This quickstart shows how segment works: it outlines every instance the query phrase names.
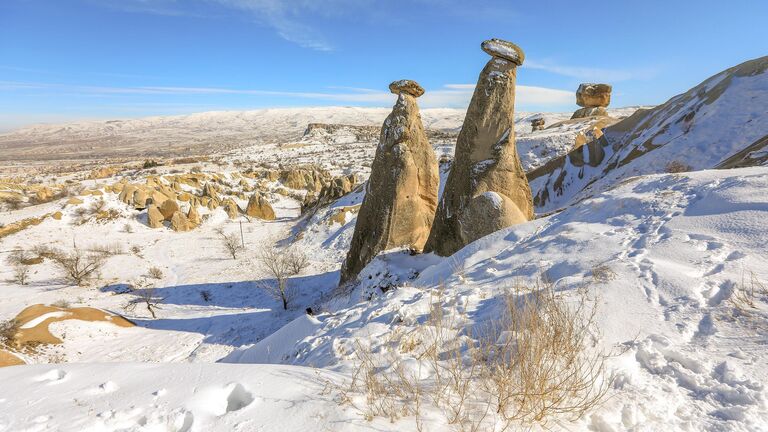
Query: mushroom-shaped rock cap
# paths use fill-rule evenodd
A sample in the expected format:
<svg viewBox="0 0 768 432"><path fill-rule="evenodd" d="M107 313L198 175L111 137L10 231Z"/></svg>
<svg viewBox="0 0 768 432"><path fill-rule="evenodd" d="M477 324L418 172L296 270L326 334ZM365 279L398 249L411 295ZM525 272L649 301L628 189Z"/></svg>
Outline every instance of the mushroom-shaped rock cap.
<svg viewBox="0 0 768 432"><path fill-rule="evenodd" d="M423 95L425 91L418 83L412 80L406 80L400 80L392 82L389 86L390 91L395 94L406 93L414 97L419 97Z"/></svg>
<svg viewBox="0 0 768 432"><path fill-rule="evenodd" d="M519 66L522 65L525 57L524 53L521 48L513 43L496 38L484 41L481 45L481 48L488 54L494 57L502 58L510 61Z"/></svg>

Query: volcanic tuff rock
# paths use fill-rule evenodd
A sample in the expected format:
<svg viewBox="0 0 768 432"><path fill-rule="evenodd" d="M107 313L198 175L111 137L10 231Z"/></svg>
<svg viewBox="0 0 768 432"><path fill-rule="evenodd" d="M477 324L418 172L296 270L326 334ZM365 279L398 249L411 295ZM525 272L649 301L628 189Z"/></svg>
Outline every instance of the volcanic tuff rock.
<svg viewBox="0 0 768 432"><path fill-rule="evenodd" d="M439 178L437 161L433 150L427 139L415 99L424 91L415 81L403 80L390 84L390 90L398 95L397 101L384 123L375 155L365 197L361 206L348 255L342 267L340 284L352 280L375 255L384 250L401 246L421 250L429 234L438 198Z"/></svg>
<svg viewBox="0 0 768 432"><path fill-rule="evenodd" d="M576 94L577 105L584 107L574 112L572 119L582 118L596 116L607 116L607 112L606 108L610 103L612 86L607 84L583 83L578 88Z"/></svg>
<svg viewBox="0 0 768 432"><path fill-rule="evenodd" d="M275 220L275 213L269 201L259 192L255 192L248 201L247 207L245 213L249 216L265 220Z"/></svg>
<svg viewBox="0 0 768 432"><path fill-rule="evenodd" d="M493 56L481 72L457 142L454 160L425 249L444 256L450 255L474 240L504 227L528 221L533 218L533 208L530 189L515 146L514 123L514 111L516 68L523 62L524 55L520 48L509 42L493 39L482 43L483 50Z"/></svg>

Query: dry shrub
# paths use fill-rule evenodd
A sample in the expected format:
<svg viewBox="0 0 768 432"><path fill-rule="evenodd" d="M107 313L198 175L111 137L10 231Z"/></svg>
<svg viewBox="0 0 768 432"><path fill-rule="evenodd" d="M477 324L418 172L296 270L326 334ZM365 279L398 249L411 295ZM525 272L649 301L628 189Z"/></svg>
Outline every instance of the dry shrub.
<svg viewBox="0 0 768 432"><path fill-rule="evenodd" d="M665 169L667 173L679 173L692 171L693 168L691 166L676 160L670 162L666 165Z"/></svg>
<svg viewBox="0 0 768 432"><path fill-rule="evenodd" d="M163 271L158 267L153 266L149 268L147 272L147 276L153 279L157 279L158 280L163 278L164 276Z"/></svg>
<svg viewBox="0 0 768 432"><path fill-rule="evenodd" d="M358 365L351 381L341 386L329 386L341 394L341 400L358 408L366 418L384 417L394 421L403 417L415 417L417 430L422 430L423 406L430 405L444 414L447 423L461 431L503 430L514 425L545 425L556 419L576 420L604 401L613 379L606 371L606 361L610 354L593 346L596 331L594 327L595 299L589 299L585 290L580 290L571 302L556 294L551 284L542 282L531 290L518 287L506 294L504 313L475 335L465 325L461 314L445 312L444 301L435 301L427 320L413 331L395 330L376 353L358 340L355 349Z"/></svg>
<svg viewBox="0 0 768 432"><path fill-rule="evenodd" d="M295 248L282 249L270 248L261 252L258 259L263 270L275 279L275 283L269 283L265 282L258 285L274 298L281 301L283 306L284 310L288 310L288 304L295 294L289 284L289 279L300 274L305 269L309 266L309 259L305 253Z"/></svg>
<svg viewBox="0 0 768 432"><path fill-rule="evenodd" d="M605 283L615 279L617 274L607 265L603 264L594 266L591 271L593 282L598 283Z"/></svg>
<svg viewBox="0 0 768 432"><path fill-rule="evenodd" d="M109 256L121 255L126 253L124 247L121 243L117 242L112 242L114 243L100 244L90 246L87 250L90 252L103 255L108 257Z"/></svg>
<svg viewBox="0 0 768 432"><path fill-rule="evenodd" d="M59 250L52 250L46 257L53 261L66 278L77 285L81 286L99 271L103 265L106 257L103 253L85 252L76 247L70 252L66 252Z"/></svg>
<svg viewBox="0 0 768 432"><path fill-rule="evenodd" d="M750 272L748 277L743 277L741 283L736 285L727 301L731 308L725 313L720 318L731 321L742 321L751 328L760 332L768 332L768 316L761 306L762 305L768 304L768 287L758 279L754 273Z"/></svg>
<svg viewBox="0 0 768 432"><path fill-rule="evenodd" d="M21 323L15 319L9 319L11 320L0 321L0 346L13 347L15 343L16 334L19 332Z"/></svg>

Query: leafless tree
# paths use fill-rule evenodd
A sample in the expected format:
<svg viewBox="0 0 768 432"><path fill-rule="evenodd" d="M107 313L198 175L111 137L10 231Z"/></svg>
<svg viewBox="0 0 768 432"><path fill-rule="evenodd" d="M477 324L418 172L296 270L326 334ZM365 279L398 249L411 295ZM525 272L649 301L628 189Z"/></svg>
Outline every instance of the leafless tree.
<svg viewBox="0 0 768 432"><path fill-rule="evenodd" d="M132 293L136 296L127 303L124 309L129 312L133 312L138 305L143 305L154 319L156 318L156 309L160 309L160 305L164 300L164 298L155 295L155 287L146 282L140 282L136 288L132 289Z"/></svg>
<svg viewBox="0 0 768 432"><path fill-rule="evenodd" d="M26 285L28 282L29 270L28 266L21 264L15 264L14 267L14 280L21 285Z"/></svg>
<svg viewBox="0 0 768 432"><path fill-rule="evenodd" d="M53 250L47 255L64 274L67 279L79 285L81 285L102 268L105 260L105 255L100 253L85 253L80 249L75 247L72 252L66 252L58 250Z"/></svg>
<svg viewBox="0 0 768 432"><path fill-rule="evenodd" d="M244 250L241 240L237 235L233 234L228 234L224 233L224 230L216 230L221 237L221 243L223 247L232 257L232 259L237 259L237 255Z"/></svg>
<svg viewBox="0 0 768 432"><path fill-rule="evenodd" d="M282 302L284 310L287 310L289 302L292 297L292 291L289 286L289 279L294 276L298 275L309 266L309 260L305 253L296 249L286 249L268 248L259 255L259 261L263 270L276 280L273 284L268 283L264 283L262 287L271 295Z"/></svg>

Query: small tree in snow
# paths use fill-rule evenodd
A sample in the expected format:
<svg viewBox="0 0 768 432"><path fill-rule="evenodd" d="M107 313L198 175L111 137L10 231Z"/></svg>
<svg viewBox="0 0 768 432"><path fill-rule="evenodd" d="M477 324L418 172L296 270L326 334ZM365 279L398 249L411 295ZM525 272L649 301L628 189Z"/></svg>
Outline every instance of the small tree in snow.
<svg viewBox="0 0 768 432"><path fill-rule="evenodd" d="M282 302L284 310L287 310L289 302L293 296L288 283L290 278L299 274L309 266L309 260L306 254L296 249L282 249L272 248L266 250L260 254L259 259L262 269L275 279L275 283L263 283L261 287L274 297Z"/></svg>

